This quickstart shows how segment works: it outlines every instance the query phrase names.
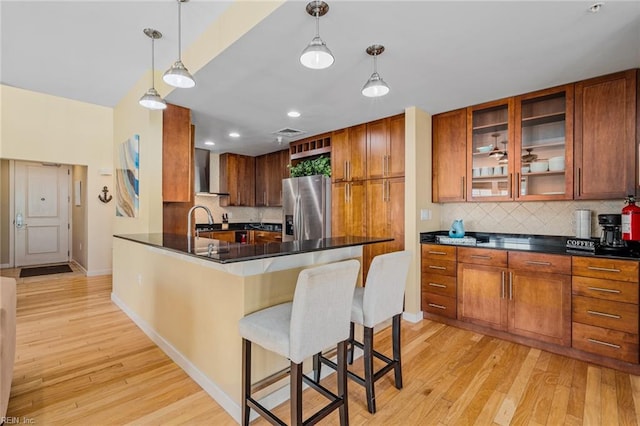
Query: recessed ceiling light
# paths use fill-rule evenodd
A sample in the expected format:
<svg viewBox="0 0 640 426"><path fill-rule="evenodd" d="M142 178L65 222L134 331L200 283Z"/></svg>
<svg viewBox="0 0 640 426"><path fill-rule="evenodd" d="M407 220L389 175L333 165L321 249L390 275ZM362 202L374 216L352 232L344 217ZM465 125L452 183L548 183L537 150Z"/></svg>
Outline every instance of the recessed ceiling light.
<svg viewBox="0 0 640 426"><path fill-rule="evenodd" d="M293 111L293 110L287 113L288 116L292 118L296 118L300 117L301 114L297 111Z"/></svg>
<svg viewBox="0 0 640 426"><path fill-rule="evenodd" d="M204 144L207 145L212 146L216 144L212 141L205 141Z"/></svg>
<svg viewBox="0 0 640 426"><path fill-rule="evenodd" d="M230 131L229 136L233 138L237 138L240 137L240 134L236 132L231 132Z"/></svg>
<svg viewBox="0 0 640 426"><path fill-rule="evenodd" d="M598 13L601 9L603 5L603 3L601 2L599 2L592 5L588 8L588 11L592 13Z"/></svg>

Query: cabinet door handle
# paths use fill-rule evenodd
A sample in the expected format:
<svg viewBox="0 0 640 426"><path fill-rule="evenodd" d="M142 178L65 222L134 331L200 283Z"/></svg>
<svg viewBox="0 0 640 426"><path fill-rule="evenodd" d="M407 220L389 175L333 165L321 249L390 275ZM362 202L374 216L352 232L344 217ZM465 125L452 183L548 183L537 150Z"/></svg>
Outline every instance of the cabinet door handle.
<svg viewBox="0 0 640 426"><path fill-rule="evenodd" d="M447 286L442 284L435 283L429 282L428 285L433 287L442 288L447 288Z"/></svg>
<svg viewBox="0 0 640 426"><path fill-rule="evenodd" d="M589 290L598 291L602 292L619 294L622 292L619 290L613 289L609 289L597 287L588 287Z"/></svg>
<svg viewBox="0 0 640 426"><path fill-rule="evenodd" d="M612 348L619 349L622 347L619 345L614 344L598 340L597 339L587 338L587 339L589 342L601 345L607 346Z"/></svg>
<svg viewBox="0 0 640 426"><path fill-rule="evenodd" d="M344 174L344 179L347 180L348 180L347 169L347 163L349 162L345 161L344 164L343 170Z"/></svg>
<svg viewBox="0 0 640 426"><path fill-rule="evenodd" d="M265 190L263 193L263 199L264 205L267 205L267 195Z"/></svg>
<svg viewBox="0 0 640 426"><path fill-rule="evenodd" d="M611 272L618 273L622 271L620 269L610 268L597 267L593 266L588 266L589 271L590 270L607 272Z"/></svg>
<svg viewBox="0 0 640 426"><path fill-rule="evenodd" d="M516 187L515 198L520 198L521 194L521 183L520 174L518 171L516 174Z"/></svg>
<svg viewBox="0 0 640 426"><path fill-rule="evenodd" d="M347 166L348 175L348 179L351 180L351 161L348 161Z"/></svg>
<svg viewBox="0 0 640 426"><path fill-rule="evenodd" d="M577 182L578 186L577 191L579 197L581 194L581 168L578 168L577 173Z"/></svg>
<svg viewBox="0 0 640 426"><path fill-rule="evenodd" d="M436 251L428 251L429 254L440 255L444 255L448 254L446 252Z"/></svg>
<svg viewBox="0 0 640 426"><path fill-rule="evenodd" d="M513 300L513 274L510 270L509 275L509 300Z"/></svg>
<svg viewBox="0 0 640 426"><path fill-rule="evenodd" d="M509 173L509 177L508 192L508 197L511 198L512 196L513 177L513 173Z"/></svg>
<svg viewBox="0 0 640 426"><path fill-rule="evenodd" d="M444 310L446 310L446 307L442 305L432 303L428 303L428 306L439 309Z"/></svg>
<svg viewBox="0 0 640 426"><path fill-rule="evenodd" d="M491 256L483 255L470 255L471 258L478 259L489 260L493 258Z"/></svg>
<svg viewBox="0 0 640 426"><path fill-rule="evenodd" d="M431 265L429 265L428 268L433 269L440 270L444 270L448 269L446 267Z"/></svg>
<svg viewBox="0 0 640 426"><path fill-rule="evenodd" d="M611 314L597 311L587 310L587 313L593 315L598 316L615 319L619 319L622 317L619 315Z"/></svg>
<svg viewBox="0 0 640 426"><path fill-rule="evenodd" d="M505 271L501 271L501 298L504 299L505 297Z"/></svg>
<svg viewBox="0 0 640 426"><path fill-rule="evenodd" d="M463 176L461 177L462 183L461 191L462 190L461 198L464 200L465 196L465 176Z"/></svg>
<svg viewBox="0 0 640 426"><path fill-rule="evenodd" d="M527 264L534 265L551 266L551 262L541 261L526 261Z"/></svg>

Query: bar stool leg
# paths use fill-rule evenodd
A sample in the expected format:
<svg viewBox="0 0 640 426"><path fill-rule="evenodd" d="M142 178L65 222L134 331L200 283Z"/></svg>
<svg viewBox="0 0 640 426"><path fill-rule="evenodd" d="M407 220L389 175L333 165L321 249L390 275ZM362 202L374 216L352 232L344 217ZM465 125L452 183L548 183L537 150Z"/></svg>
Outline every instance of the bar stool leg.
<svg viewBox="0 0 640 426"><path fill-rule="evenodd" d="M392 324L392 338L394 366L395 381L395 385L397 389L402 389L403 385L402 380L401 355L401 331L400 326L401 314L398 314L393 317Z"/></svg>
<svg viewBox="0 0 640 426"><path fill-rule="evenodd" d="M320 379L322 362L321 361L320 356L321 358L321 353L320 353L313 355L313 362L314 380L319 383Z"/></svg>
<svg viewBox="0 0 640 426"><path fill-rule="evenodd" d="M247 403L247 399L250 395L251 391L251 342L245 339L242 339L242 372L243 394L242 417L242 426L249 426L250 409Z"/></svg>
<svg viewBox="0 0 640 426"><path fill-rule="evenodd" d="M348 406L347 377L347 365L346 361L347 355L347 342L343 341L338 343L337 352L337 379L338 395L342 400L342 404L339 408L340 426L348 426L349 423Z"/></svg>
<svg viewBox="0 0 640 426"><path fill-rule="evenodd" d="M291 425L302 425L303 420L302 415L302 381L303 369L302 371L303 363L297 364L291 361L290 366L290 399L291 421Z"/></svg>
<svg viewBox="0 0 640 426"><path fill-rule="evenodd" d="M353 343L355 339L354 334L354 323L350 321L350 333L348 343L348 347L347 360L349 365L353 365L354 353L355 344Z"/></svg>
<svg viewBox="0 0 640 426"><path fill-rule="evenodd" d="M368 411L373 414L376 412L374 384L373 359L373 328L364 326L364 340L363 344L364 348L364 361L365 383L367 401Z"/></svg>

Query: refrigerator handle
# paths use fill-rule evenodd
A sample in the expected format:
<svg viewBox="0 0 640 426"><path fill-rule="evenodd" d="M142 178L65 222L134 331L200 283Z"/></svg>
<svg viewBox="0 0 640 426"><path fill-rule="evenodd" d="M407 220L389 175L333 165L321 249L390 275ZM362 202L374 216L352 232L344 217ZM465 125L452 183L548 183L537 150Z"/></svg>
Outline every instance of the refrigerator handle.
<svg viewBox="0 0 640 426"><path fill-rule="evenodd" d="M300 196L296 194L294 205L293 220L294 236L294 240L300 240L300 233L301 215L300 200Z"/></svg>

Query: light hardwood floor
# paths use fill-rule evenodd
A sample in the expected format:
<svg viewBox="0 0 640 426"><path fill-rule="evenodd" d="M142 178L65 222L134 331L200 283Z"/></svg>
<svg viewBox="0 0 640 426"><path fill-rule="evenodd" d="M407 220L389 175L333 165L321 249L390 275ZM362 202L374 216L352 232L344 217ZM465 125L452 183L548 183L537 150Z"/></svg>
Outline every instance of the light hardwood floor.
<svg viewBox="0 0 640 426"><path fill-rule="evenodd" d="M111 276L88 278L76 273L18 279L17 350L13 384L7 415L42 425L198 424L217 425L234 424L233 420L194 382L162 352L110 301ZM465 425L469 424L590 425L638 424L640 409L640 378L583 362L425 320L418 324L402 322L404 390L394 389L391 373L376 384L378 413L371 416L366 410L363 388L349 381L349 408L351 425ZM305 410L310 412L325 400L308 389L305 393ZM376 334L376 348L390 351L390 334L388 329ZM288 407L286 403L277 408L276 413L288 422ZM338 413L332 413L322 424L338 424ZM4 269L2 275L16 277L18 270ZM334 390L333 376L324 380ZM254 424L265 425L266 421L259 419ZM354 369L362 371L357 361Z"/></svg>

